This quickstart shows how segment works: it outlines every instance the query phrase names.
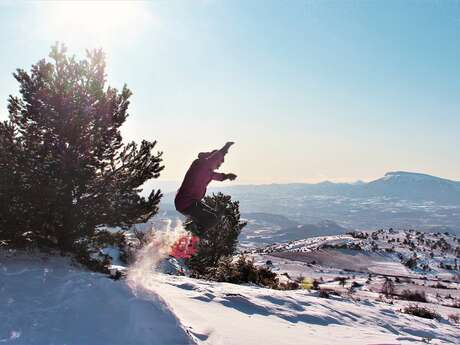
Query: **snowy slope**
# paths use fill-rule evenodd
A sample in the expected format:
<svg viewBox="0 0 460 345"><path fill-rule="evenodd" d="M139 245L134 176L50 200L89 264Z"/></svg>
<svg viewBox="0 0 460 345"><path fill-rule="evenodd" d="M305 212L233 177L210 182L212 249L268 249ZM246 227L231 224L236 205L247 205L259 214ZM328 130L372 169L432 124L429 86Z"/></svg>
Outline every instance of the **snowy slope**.
<svg viewBox="0 0 460 345"><path fill-rule="evenodd" d="M460 270L455 269L460 261L460 237L447 233L424 233L413 230L381 230L371 232L355 232L351 234L332 236L323 236L275 244L259 249L253 249L253 252L269 254L274 253L283 253L286 258L313 260L315 255L321 256L328 248L332 255L341 256L347 255L353 257L355 261L359 261L359 256L364 256L368 263L375 261L385 261L399 264L399 269L393 274L412 275L422 275L433 278L437 277L451 279L460 274ZM411 271L401 264L414 257L416 258L416 265ZM349 269L353 268L351 263Z"/></svg>
<svg viewBox="0 0 460 345"><path fill-rule="evenodd" d="M333 299L324 299L317 297L317 293L302 290L290 291L277 291L249 286L240 286L231 284L206 282L183 277L158 275L152 277L145 286L147 290L160 294L166 301L172 310L186 327L192 330L201 344L223 344L230 345L253 344L276 345L280 344L295 345L300 343L317 344L336 344L339 338L341 344L412 344L423 343L424 339L432 339L431 344L459 344L459 329L437 321L423 319L399 313L396 308L370 301L355 302L337 297Z"/></svg>
<svg viewBox="0 0 460 345"><path fill-rule="evenodd" d="M417 344L431 339L431 344L459 344L459 329L445 320L429 320L400 313L401 304L396 303L392 305L371 299L357 299L346 297L334 296L330 299L319 298L317 291L298 290L292 291L279 291L253 286L244 286L225 283L219 283L161 274L154 271L153 267L158 261L157 250L152 251L145 250L140 259L130 270L128 276L128 284L136 290L160 295L166 302L170 309L199 344L220 345L260 344L269 345L306 343L311 344L335 344L339 338L342 344Z"/></svg>
<svg viewBox="0 0 460 345"><path fill-rule="evenodd" d="M140 344L167 344L171 345L194 344L173 313L165 307L164 301L155 293L136 296L124 282L114 281L101 274L92 273L73 266L67 259L59 257L47 257L43 255L6 255L0 252L0 344L35 344L39 345L54 344L110 344L115 345Z"/></svg>
<svg viewBox="0 0 460 345"><path fill-rule="evenodd" d="M245 286L205 281L159 273L157 267L165 258L171 237L153 242L141 251L139 259L129 270L126 280L114 281L103 275L89 272L73 265L65 258L40 255L8 255L0 252L0 343L13 344L151 344L243 345L247 344L284 345L304 343L311 344L336 344L339 339L341 344L424 344L460 344L460 329L442 316L441 320L430 320L400 313L405 302L396 300L394 304L376 300L378 293L363 289L353 295L332 296L328 299L320 298L318 291L299 290L291 291L277 291L254 286ZM327 239L329 244L353 241L351 237L338 236ZM310 251L321 242L309 239ZM323 286L338 287L337 282L325 282ZM376 278L373 284L381 284Z"/></svg>

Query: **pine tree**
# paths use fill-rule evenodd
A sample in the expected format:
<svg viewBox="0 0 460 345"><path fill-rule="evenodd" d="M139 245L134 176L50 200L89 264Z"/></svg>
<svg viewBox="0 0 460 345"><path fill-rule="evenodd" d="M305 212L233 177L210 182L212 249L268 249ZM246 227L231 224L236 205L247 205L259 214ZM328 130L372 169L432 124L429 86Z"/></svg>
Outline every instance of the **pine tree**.
<svg viewBox="0 0 460 345"><path fill-rule="evenodd" d="M127 227L136 222L145 221L156 213L161 196L160 191L152 191L147 199L139 195L141 185L147 180L158 177L162 169L161 152L153 153L156 142L142 141L140 145L134 142L123 143L120 128L128 117L128 109L131 92L125 85L121 91L106 85L105 58L101 50L87 51L87 59L80 60L67 55L65 46L56 44L51 50L50 61L43 59L32 66L30 74L20 68L13 74L19 85L20 97L10 96L8 102L9 120L0 124L0 239L18 243L26 237L38 245L55 245L66 250L72 250L76 241L94 234L96 227L102 225Z"/></svg>
<svg viewBox="0 0 460 345"><path fill-rule="evenodd" d="M20 198L24 191L22 181L21 173L18 165L22 160L22 152L15 139L16 132L11 123L5 122L0 123L0 246L3 240L14 237L15 229L21 228L25 228L26 222L26 215L24 211L23 203L20 202Z"/></svg>
<svg viewBox="0 0 460 345"><path fill-rule="evenodd" d="M222 214L222 219L216 226L200 234L200 240L197 254L188 260L188 266L201 275L206 273L211 269L216 268L220 260L235 254L237 249L238 237L246 223L240 221L239 203L236 201L232 201L230 196L219 193L204 198L204 202L210 207L217 211L218 214ZM195 226L192 221L186 229L192 232Z"/></svg>

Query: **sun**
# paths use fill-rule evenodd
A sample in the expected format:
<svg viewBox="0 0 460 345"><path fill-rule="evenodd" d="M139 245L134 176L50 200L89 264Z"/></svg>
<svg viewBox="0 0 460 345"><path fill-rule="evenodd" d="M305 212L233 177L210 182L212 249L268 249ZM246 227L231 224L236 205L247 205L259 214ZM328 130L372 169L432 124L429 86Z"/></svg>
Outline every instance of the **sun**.
<svg viewBox="0 0 460 345"><path fill-rule="evenodd" d="M79 39L104 45L116 40L119 35L133 35L145 29L146 25L151 24L154 20L145 2L135 1L64 1L48 3L46 10L48 27L52 32L66 41Z"/></svg>

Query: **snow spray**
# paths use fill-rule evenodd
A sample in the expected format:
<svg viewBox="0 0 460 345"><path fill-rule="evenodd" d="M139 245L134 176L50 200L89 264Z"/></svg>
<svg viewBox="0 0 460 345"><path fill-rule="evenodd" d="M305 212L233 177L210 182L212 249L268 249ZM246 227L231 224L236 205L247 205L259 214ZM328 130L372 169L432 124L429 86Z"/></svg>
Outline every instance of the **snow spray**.
<svg viewBox="0 0 460 345"><path fill-rule="evenodd" d="M180 221L176 227L172 228L170 223L168 223L165 229L150 231L147 244L137 252L135 261L129 269L127 278L129 285L133 288L150 285L148 283L152 281L152 277L157 271L161 263L165 261L169 256L172 245L187 234Z"/></svg>

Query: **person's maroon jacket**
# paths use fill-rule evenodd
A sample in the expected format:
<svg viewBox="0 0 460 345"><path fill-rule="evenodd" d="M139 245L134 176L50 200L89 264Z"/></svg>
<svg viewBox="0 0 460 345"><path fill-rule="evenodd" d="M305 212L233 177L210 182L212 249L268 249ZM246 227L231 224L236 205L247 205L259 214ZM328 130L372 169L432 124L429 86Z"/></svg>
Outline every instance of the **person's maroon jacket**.
<svg viewBox="0 0 460 345"><path fill-rule="evenodd" d="M226 174L216 172L212 169L224 161L225 152L221 150L216 150L211 152L204 152L199 154L197 159L192 163L185 176L181 186L178 191L175 198L175 206L177 211L182 212L190 206L194 200L199 201L205 196L207 185L213 180L222 181L226 179Z"/></svg>

